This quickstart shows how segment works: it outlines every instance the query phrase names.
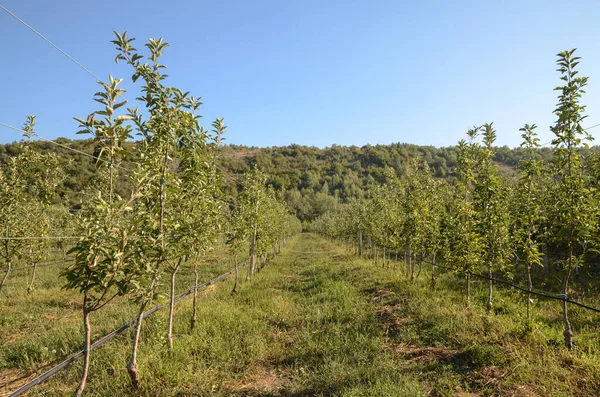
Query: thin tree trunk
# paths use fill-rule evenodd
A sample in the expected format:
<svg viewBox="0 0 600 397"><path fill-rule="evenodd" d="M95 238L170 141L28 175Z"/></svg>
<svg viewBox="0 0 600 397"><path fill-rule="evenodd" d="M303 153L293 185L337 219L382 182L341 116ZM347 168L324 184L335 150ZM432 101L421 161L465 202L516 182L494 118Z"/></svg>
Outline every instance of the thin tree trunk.
<svg viewBox="0 0 600 397"><path fill-rule="evenodd" d="M238 290L238 284L239 280L238 279L238 256L236 255L234 256L235 274L235 283L232 292L232 294L237 294Z"/></svg>
<svg viewBox="0 0 600 397"><path fill-rule="evenodd" d="M572 343L573 334L570 322L568 316L568 311L566 299L567 299L568 284L572 269L571 265L572 257L570 257L569 262L569 268L566 276L563 283L563 295L565 300L562 301L563 318L565 325L565 329L563 333L565 341L565 345L568 350L573 350L573 341Z"/></svg>
<svg viewBox="0 0 600 397"><path fill-rule="evenodd" d="M248 271L246 281L249 281L254 273L255 269L254 270L256 259L255 249L256 241L256 228L254 228L251 237L250 241L249 254L249 260Z"/></svg>
<svg viewBox="0 0 600 397"><path fill-rule="evenodd" d="M405 262L408 273L409 272L412 281L414 278L414 273L412 267L412 262L411 249L410 242L407 238L405 245Z"/></svg>
<svg viewBox="0 0 600 397"><path fill-rule="evenodd" d="M143 319L143 314L147 303L143 302L140 306L140 309L136 320L136 324L134 336L132 344L131 358L127 366L127 370L129 375L131 379L131 385L133 389L138 390L140 383L139 376L139 372L137 364L137 354L139 346L139 342L141 330Z"/></svg>
<svg viewBox="0 0 600 397"><path fill-rule="evenodd" d="M79 385L75 393L75 397L80 397L82 394L86 384L89 368L90 358L91 336L91 329L90 324L89 317L91 313L86 309L87 303L87 298L84 298L84 302L83 315L85 335L84 350L84 363Z"/></svg>
<svg viewBox="0 0 600 397"><path fill-rule="evenodd" d="M359 231L358 234L358 255L362 257L363 253L363 238L362 231Z"/></svg>
<svg viewBox="0 0 600 397"><path fill-rule="evenodd" d="M530 311L531 301L532 282L531 273L531 267L529 263L527 263L527 267L528 285L527 304L527 325L530 326L531 318L531 309Z"/></svg>
<svg viewBox="0 0 600 397"><path fill-rule="evenodd" d="M435 290L435 268L436 258L436 254L434 253L432 258L431 267L432 265L431 274L431 286L432 290Z"/></svg>
<svg viewBox="0 0 600 397"><path fill-rule="evenodd" d="M493 289L492 272L492 268L491 261L489 261L488 264L488 299L486 307L488 313L492 312L493 306Z"/></svg>
<svg viewBox="0 0 600 397"><path fill-rule="evenodd" d="M544 273L548 273L549 269L549 262L548 257L547 248L546 244L542 244L543 262L543 269Z"/></svg>
<svg viewBox="0 0 600 397"><path fill-rule="evenodd" d="M470 271L467 271L466 274L466 306L469 307L470 305L470 282L471 275Z"/></svg>
<svg viewBox="0 0 600 397"><path fill-rule="evenodd" d="M12 264L11 261L8 261L7 264L7 268L3 278L1 282L0 283L0 293L10 273L12 268Z"/></svg>
<svg viewBox="0 0 600 397"><path fill-rule="evenodd" d="M197 256L195 261L194 262L194 269L195 279L194 284L193 305L193 309L191 323L191 329L193 330L196 324L197 314L197 308L198 286L198 282L199 278L198 273L198 262L199 256Z"/></svg>
<svg viewBox="0 0 600 397"><path fill-rule="evenodd" d="M382 255L382 268L385 268L386 252L386 248L384 245Z"/></svg>
<svg viewBox="0 0 600 397"><path fill-rule="evenodd" d="M27 292L29 293L30 295L33 290L33 286L36 274L37 267L37 263L36 262L33 266L32 273L30 281Z"/></svg>
<svg viewBox="0 0 600 397"><path fill-rule="evenodd" d="M374 248L375 249L374 262L375 265L379 264L378 263L379 256L379 252L376 244Z"/></svg>
<svg viewBox="0 0 600 397"><path fill-rule="evenodd" d="M180 266L183 261L184 257L182 255L179 259L177 264L171 273L170 288L169 316L168 321L168 331L167 336L169 347L169 351L173 351L173 321L174 311L175 289L175 284L176 274Z"/></svg>

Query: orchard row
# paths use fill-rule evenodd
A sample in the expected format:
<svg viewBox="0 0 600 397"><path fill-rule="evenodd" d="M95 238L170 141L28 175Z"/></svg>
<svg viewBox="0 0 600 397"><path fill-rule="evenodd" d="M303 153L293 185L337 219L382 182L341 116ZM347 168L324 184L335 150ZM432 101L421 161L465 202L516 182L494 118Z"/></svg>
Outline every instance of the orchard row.
<svg viewBox="0 0 600 397"><path fill-rule="evenodd" d="M137 358L144 312L148 306L160 299L158 291L165 283L169 283L169 317L166 332L169 350L173 348L173 309L177 272L183 267L193 267L197 287L199 258L214 247L217 240L224 240L234 253L248 243L248 281L270 255L276 253L285 239L300 231L300 222L292 215L273 189L266 186L266 176L255 168L238 180L239 194L234 198L223 197L224 174L216 166L216 156L226 130L223 119L214 120L211 132L200 125L198 112L201 102L180 89L166 85L165 66L160 59L168 44L161 39L151 39L144 45L146 54L139 53L126 33L116 35L114 42L117 53L116 61L131 66L133 83L140 84L141 95L137 100L143 111L129 106L119 80L110 76L93 98L101 107L85 118L76 118L81 133L91 135L96 143L96 171L92 182L83 193L82 207L73 217L66 208L51 206L55 188L65 176L55 155L37 153L26 141L24 153L12 158L0 167L0 202L1 256L4 273L0 288L7 282L14 262L23 260L34 266L28 292L33 292L36 266L48 256L51 241L59 241L62 246L72 246L68 253L75 262L64 271L65 287L80 292L82 299L82 315L85 332L83 372L76 396L83 392L89 370L93 315L118 297L130 300L139 306L127 369L134 389L140 386ZM28 139L35 137L35 117L30 116L22 130ZM116 180L126 180L130 191L125 195L117 194ZM131 153L125 143L135 136L140 140ZM195 321L197 293L194 293L193 327ZM124 158L135 158L134 162L125 162Z"/></svg>
<svg viewBox="0 0 600 397"><path fill-rule="evenodd" d="M600 159L592 153L584 157L582 149L591 138L582 125L585 109L579 102L589 78L579 76L576 70L579 60L572 50L559 53L557 63L563 84L555 89L559 94L554 114L557 118L552 130L553 161L543 162L537 150L540 146L535 125L526 125L520 130L526 155L515 175L511 175L494 161L496 133L492 123L470 129L467 140L461 140L457 146L459 154L456 180L440 180L433 177L425 162L414 159L402 170L388 170L388 183L380 187L367 199L351 203L325 215L311 225L314 230L328 237L357 240L360 252L365 241L378 248L382 254L403 251L410 277L415 278L415 268L425 260L454 268L465 277L466 300L469 305L471 286L471 275L487 272L488 284L487 311L493 311L493 272L504 272L508 277L523 269L529 292L534 290L532 270L547 265L549 257L562 268L561 297L569 298L572 275L590 264L589 257L600 248L600 195L598 189L600 170ZM562 300L565 346L573 349L573 332L569 319L567 302ZM526 300L528 322L530 318L531 293Z"/></svg>

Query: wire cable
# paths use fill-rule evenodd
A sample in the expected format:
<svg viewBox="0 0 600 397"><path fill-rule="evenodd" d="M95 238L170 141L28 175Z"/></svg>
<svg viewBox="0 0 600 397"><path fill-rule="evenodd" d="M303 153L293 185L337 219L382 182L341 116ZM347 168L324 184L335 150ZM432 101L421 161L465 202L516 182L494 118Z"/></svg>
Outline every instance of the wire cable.
<svg viewBox="0 0 600 397"><path fill-rule="evenodd" d="M97 76L67 53L42 34L12 12L5 7L0 4L0 6L3 10L14 18L45 41L74 63L83 70L98 81L102 81Z"/></svg>
<svg viewBox="0 0 600 397"><path fill-rule="evenodd" d="M33 387L40 384L54 375L78 359L84 356L85 352L81 350L26 384L10 394L9 397L16 397L21 395L29 390ZM92 344L89 350L90 351L100 347L125 331L137 322L137 318L131 320L117 329L106 335ZM191 294L196 290L200 291L234 273L237 269L233 269L220 275L201 285L192 288L176 297L173 302L177 303L185 297ZM165 305L157 305L142 314L142 318L146 318L165 307ZM237 266L238 271L242 268L247 265L247 261L242 264Z"/></svg>
<svg viewBox="0 0 600 397"><path fill-rule="evenodd" d="M36 133L31 134L43 141L48 142L71 151L88 157L96 160L102 162L108 162L108 160L101 159L93 155L73 148L50 139L44 137ZM0 121L0 125L10 129L23 133L25 133L25 131L17 127L1 122ZM113 164L114 167L127 171L132 171L117 164Z"/></svg>
<svg viewBox="0 0 600 397"><path fill-rule="evenodd" d="M566 302L600 314L600 309L586 305L580 302L569 299L563 294L552 294L544 291L538 292L534 290L530 290L526 287L504 280L489 276L471 272L469 272L472 277L490 281L489 280L512 287L513 288L533 295ZM415 257L411 257L415 260L419 261L447 270L468 273L464 270L456 267L451 267L440 265L424 259L419 259Z"/></svg>

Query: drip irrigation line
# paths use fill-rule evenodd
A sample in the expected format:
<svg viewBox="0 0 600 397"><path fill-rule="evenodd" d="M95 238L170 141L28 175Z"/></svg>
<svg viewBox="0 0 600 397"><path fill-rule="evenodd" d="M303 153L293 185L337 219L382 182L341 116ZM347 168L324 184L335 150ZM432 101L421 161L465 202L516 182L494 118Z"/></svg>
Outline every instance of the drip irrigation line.
<svg viewBox="0 0 600 397"><path fill-rule="evenodd" d="M40 384L54 375L78 359L84 356L85 351L81 350L34 379L10 394L9 397L16 397L21 395L35 386ZM90 347L89 352L100 347L109 341L121 334L137 322L137 318L131 320L115 330L93 343ZM216 277L201 285L192 288L176 297L173 302L176 303L194 292L194 290L200 291L234 273L236 270L235 268ZM166 306L164 305L157 305L142 314L142 318L146 318ZM247 261L237 266L238 270L247 265Z"/></svg>
<svg viewBox="0 0 600 397"><path fill-rule="evenodd" d="M566 294L553 294L546 292L538 292L534 290L530 290L526 287L504 280L476 273L470 273L471 276L485 280L490 280L502 284L507 285L513 288L533 295L561 301L569 303L583 308L600 314L600 309L595 308L567 298ZM443 269L454 271L467 272L462 269L440 265L426 260L421 260L421 261Z"/></svg>

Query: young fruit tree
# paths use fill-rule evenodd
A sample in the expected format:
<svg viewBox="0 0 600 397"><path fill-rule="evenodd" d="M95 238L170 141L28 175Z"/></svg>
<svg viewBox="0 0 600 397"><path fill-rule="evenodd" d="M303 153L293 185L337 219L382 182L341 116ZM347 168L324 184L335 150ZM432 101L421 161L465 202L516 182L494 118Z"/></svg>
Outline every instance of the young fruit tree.
<svg viewBox="0 0 600 397"><path fill-rule="evenodd" d="M485 253L485 263L487 268L488 282L488 298L486 308L489 313L493 310L493 282L492 277L494 268L502 268L509 255L509 238L507 196L506 184L498 177L497 166L493 159L495 152L494 145L496 138L496 133L492 124L485 123L482 128L482 143L478 151L478 168L475 174L475 188L473 192L473 200L477 221L477 231L480 236L481 248Z"/></svg>
<svg viewBox="0 0 600 397"><path fill-rule="evenodd" d="M138 133L142 138L140 145L140 161L132 176L132 183L141 193L135 204L134 224L138 237L138 243L135 275L133 284L132 299L139 304L139 309L132 344L131 358L127 367L134 390L140 386L137 360L142 322L147 305L159 298L158 290L165 267L171 267L172 289L177 265L183 259L177 243L180 236L181 220L178 201L181 197L183 176L177 169L177 164L181 162L182 151L190 140L194 141L195 150L200 147L208 149L213 147L207 144L208 136L200 125L198 112L201 102L178 88L166 86L164 82L168 76L161 71L167 67L160 60L168 44L161 39L149 39L145 47L149 53L143 56L132 44L135 39L127 37L127 32L120 34L115 32L116 38L113 42L118 52L116 61L124 61L133 68L132 82L142 81L140 100L149 114L146 118L136 109L130 109L129 114Z"/></svg>
<svg viewBox="0 0 600 397"><path fill-rule="evenodd" d="M578 76L577 66L580 58L574 55L575 49L558 53L557 63L563 85L555 88L559 93L558 102L554 111L557 119L551 130L555 136L552 142L554 149L554 157L552 168L556 181L554 196L556 203L552 231L558 242L566 251L566 259L564 263L566 270L562 287L562 296L567 299L569 291L569 282L574 269L582 265L584 254L590 249L595 237L595 226L597 222L597 201L595 195L595 188L589 183L584 165L583 156L580 149L589 145L585 142L593 139L581 125L584 118L585 106L580 104L580 100L588 81L587 77ZM570 351L573 347L573 332L569 319L567 301L562 301L565 345Z"/></svg>
<svg viewBox="0 0 600 397"><path fill-rule="evenodd" d="M531 317L531 309L533 284L531 271L534 267L543 265L540 238L542 231L543 216L541 178L543 167L539 159L539 154L536 150L539 146L539 139L535 130L538 126L526 124L521 130L523 141L521 145L525 150L526 158L521 162L519 183L514 191L513 200L515 227L515 237L518 251L517 255L521 254L525 264L529 292L526 296L527 318L527 324L530 325Z"/></svg>
<svg viewBox="0 0 600 397"><path fill-rule="evenodd" d="M474 141L478 135L481 128L473 128L467 132L469 142L462 140L458 142L458 167L457 171L459 178L449 206L449 227L447 231L449 252L449 261L461 269L465 276L466 287L465 291L466 305L470 306L471 284L471 274L479 265L484 254L480 235L477 231L477 213L473 201L473 193L476 175L479 165L479 157L480 145Z"/></svg>
<svg viewBox="0 0 600 397"><path fill-rule="evenodd" d="M126 116L115 116L115 111L124 106L126 101L119 102L124 90L118 87L121 80L109 77L109 83L100 83L103 90L96 93L94 99L104 107L89 115L85 120L76 118L80 125L80 133L91 134L100 150L97 159L98 182L91 186L91 198L85 203L78 215L78 229L81 237L68 254L75 254L75 263L64 272L67 282L65 288L78 290L83 296L82 312L84 327L84 361L82 374L75 396L81 395L85 387L89 369L92 328L90 321L90 316L127 291L129 276L132 268L129 239L133 235L127 214L131 211L130 205L133 198L125 200L115 193L115 179L121 169L120 158L125 152L122 142L131 137L131 127L124 123L130 118Z"/></svg>

